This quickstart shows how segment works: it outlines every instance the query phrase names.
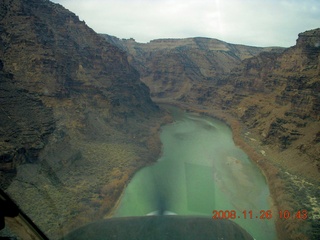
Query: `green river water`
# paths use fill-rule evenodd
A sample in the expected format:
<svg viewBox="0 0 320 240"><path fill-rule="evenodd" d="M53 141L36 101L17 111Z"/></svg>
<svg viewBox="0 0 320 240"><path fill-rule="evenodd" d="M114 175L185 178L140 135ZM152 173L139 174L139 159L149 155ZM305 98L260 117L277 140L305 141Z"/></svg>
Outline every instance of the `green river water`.
<svg viewBox="0 0 320 240"><path fill-rule="evenodd" d="M175 122L162 127L161 138L163 146L163 154L156 164L144 168L137 172L127 187L120 202L119 206L115 213L114 217L131 216L141 216L154 213L160 208L169 213L174 213L180 215L207 216L212 218L214 210L233 210L237 213L234 221L244 228L257 240L264 240L276 239L276 233L273 219L260 219L261 211L266 211L270 209L269 196L269 190L265 179L258 167L253 164L245 153L234 144L230 128L222 122L211 118L184 112L179 109L171 107L170 110L174 118ZM247 211L245 220L243 211Z"/></svg>

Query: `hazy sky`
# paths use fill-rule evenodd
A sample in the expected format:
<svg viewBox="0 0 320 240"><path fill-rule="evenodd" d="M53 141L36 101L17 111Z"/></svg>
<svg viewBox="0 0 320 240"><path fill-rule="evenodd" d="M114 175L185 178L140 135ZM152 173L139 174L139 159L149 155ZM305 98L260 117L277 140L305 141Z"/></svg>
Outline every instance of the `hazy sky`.
<svg viewBox="0 0 320 240"><path fill-rule="evenodd" d="M281 46L288 47L294 45L299 33L308 30L320 27L320 0L51 0L54 2L59 3L77 15L90 27L99 33L106 33L121 38L133 38L139 42L147 42L153 39L165 38L208 37L222 40L227 42L258 46Z"/></svg>

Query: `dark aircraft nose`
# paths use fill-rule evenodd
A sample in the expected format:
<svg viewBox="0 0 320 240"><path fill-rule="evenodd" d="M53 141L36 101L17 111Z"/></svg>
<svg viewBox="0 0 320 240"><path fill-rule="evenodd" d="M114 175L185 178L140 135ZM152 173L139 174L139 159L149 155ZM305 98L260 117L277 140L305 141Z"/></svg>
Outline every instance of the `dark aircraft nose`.
<svg viewBox="0 0 320 240"><path fill-rule="evenodd" d="M242 240L253 239L249 233L248 233L237 224L229 220L214 220L207 217L203 217L168 215L162 216L150 216L134 217L112 218L92 223L73 231L63 238L65 240L99 240L116 240L114 239L121 240L145 240L192 240L203 240L207 239L220 240Z"/></svg>

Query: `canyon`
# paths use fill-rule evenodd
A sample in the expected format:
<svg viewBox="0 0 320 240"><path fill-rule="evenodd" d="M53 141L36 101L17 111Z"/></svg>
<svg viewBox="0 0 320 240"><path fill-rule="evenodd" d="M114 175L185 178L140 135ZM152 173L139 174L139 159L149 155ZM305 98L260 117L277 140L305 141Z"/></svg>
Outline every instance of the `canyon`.
<svg viewBox="0 0 320 240"><path fill-rule="evenodd" d="M133 39L121 40L111 36L104 35L109 42L118 46L129 54L128 60L141 73L141 80L149 86L153 99L161 101L173 101L205 108L223 110L238 120L264 145L273 149L284 159L283 165L293 171L307 178L319 178L320 165L319 160L319 108L320 104L319 91L319 51L320 28L299 34L296 46L286 49L278 47L262 48L230 44L214 39L201 38L185 39L165 39L155 40L145 44L135 42ZM294 159L298 159L298 163L306 162L304 166L297 164Z"/></svg>
<svg viewBox="0 0 320 240"><path fill-rule="evenodd" d="M320 29L314 29L299 34L296 45L286 49L278 47L261 48L231 44L216 39L200 38L178 39L164 39L154 40L147 43L138 43L133 39L120 39L113 36L103 35L108 41L128 53L128 60L141 73L141 80L149 86L153 100L164 103L171 103L186 109L219 118L227 122L233 130L236 143L243 148L264 172L271 188L273 198L278 210L289 209L293 211L300 209L307 209L312 215L307 223L278 221L278 231L284 240L290 234L292 239L303 239L301 232L309 231L308 235L317 236L319 232L319 205L320 157L320 146L319 142L320 128L319 116L320 96ZM289 233L282 229L290 229Z"/></svg>
<svg viewBox="0 0 320 240"><path fill-rule="evenodd" d="M159 137L160 126L171 121L169 114L157 105L164 103L175 105L183 109L215 117L225 121L233 130L234 140L262 170L268 181L275 209L294 211L305 208L309 214L308 221L276 219L279 239L317 239L320 235L319 223L320 141L320 29L309 30L299 34L296 45L289 48L273 47L264 48L230 44L216 39L200 38L154 40L148 43L138 43L133 39L122 39L104 34L97 34L75 15L60 5L44 0L2 0L0 6L0 185L39 226L50 237L55 239L78 227L110 215L123 190L137 170L156 161L161 153L161 143Z"/></svg>

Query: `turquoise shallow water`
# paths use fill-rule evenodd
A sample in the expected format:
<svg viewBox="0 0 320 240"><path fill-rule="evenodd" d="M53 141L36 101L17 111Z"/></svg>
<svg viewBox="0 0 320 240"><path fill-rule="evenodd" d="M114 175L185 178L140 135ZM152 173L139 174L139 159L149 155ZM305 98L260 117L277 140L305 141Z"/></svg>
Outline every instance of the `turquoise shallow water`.
<svg viewBox="0 0 320 240"><path fill-rule="evenodd" d="M172 113L176 122L164 126L161 133L161 139L163 146L163 154L156 164L144 168L137 172L125 191L114 217L129 216L141 216L149 214L161 209L170 213L181 215L189 215L212 216L213 210L233 210L237 213L235 221L250 233L255 239L264 240L277 239L273 219L260 219L260 212L270 210L269 197L269 190L261 171L254 165L243 151L234 145L230 128L222 122L214 119L184 112L175 108L171 108ZM252 211L252 220L248 211ZM243 213L246 209L246 220Z"/></svg>

